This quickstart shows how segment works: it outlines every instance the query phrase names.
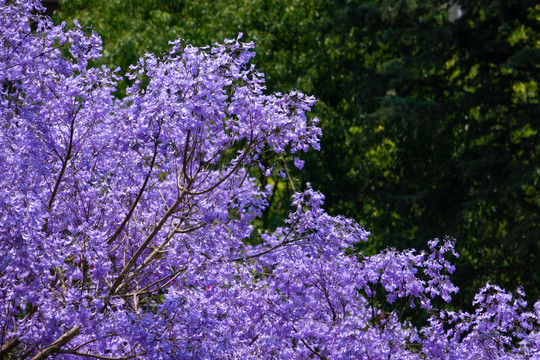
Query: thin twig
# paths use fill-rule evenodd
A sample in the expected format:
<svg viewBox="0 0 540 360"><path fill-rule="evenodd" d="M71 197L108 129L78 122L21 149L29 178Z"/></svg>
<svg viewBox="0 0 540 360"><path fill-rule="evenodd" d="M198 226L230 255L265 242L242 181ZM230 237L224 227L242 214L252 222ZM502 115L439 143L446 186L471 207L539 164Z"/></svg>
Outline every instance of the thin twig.
<svg viewBox="0 0 540 360"><path fill-rule="evenodd" d="M158 143L156 139L154 148L154 152L153 157L150 164L150 169L136 198L121 224L112 236L106 241L109 246L120 234L131 217L143 194L145 190L150 177L152 173L152 171L157 155L157 151Z"/></svg>
<svg viewBox="0 0 540 360"><path fill-rule="evenodd" d="M121 273L115 281L112 286L110 290L109 294L113 295L116 294L127 275L135 264L137 260L148 246L153 239L161 229L165 223L173 213L176 209L178 205L182 202L186 194L186 190L182 190L180 194L177 199L169 209L163 216L159 223L155 227L128 262L125 266Z"/></svg>
<svg viewBox="0 0 540 360"><path fill-rule="evenodd" d="M325 360L329 360L326 357L320 354L315 350L310 347L307 343L307 342L302 339L300 339L303 344L315 355L321 359Z"/></svg>

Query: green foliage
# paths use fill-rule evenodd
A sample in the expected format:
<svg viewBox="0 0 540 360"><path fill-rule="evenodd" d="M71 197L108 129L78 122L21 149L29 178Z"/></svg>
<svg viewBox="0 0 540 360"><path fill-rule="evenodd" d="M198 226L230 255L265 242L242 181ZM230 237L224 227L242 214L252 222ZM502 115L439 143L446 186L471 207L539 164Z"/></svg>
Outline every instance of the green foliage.
<svg viewBox="0 0 540 360"><path fill-rule="evenodd" d="M456 282L461 288L461 301L466 304L477 287L488 279L510 287L521 283L533 298L540 297L540 230L539 157L540 152L538 91L540 55L539 6L532 0L494 0L461 1L463 16L452 23L448 18L448 1L438 0L252 0L161 1L157 0L72 0L62 2L56 20L78 18L82 25L96 29L104 38L104 64L125 68L146 52L164 52L170 38L182 37L197 45L209 44L244 33L244 40L255 41L257 55L254 61L266 75L269 90L297 89L317 96L318 103L315 109L324 133L320 153L308 153L304 178L293 173L294 181L274 179L277 191L270 212L265 215L262 226L274 226L288 209L283 202L295 186L308 181L324 193L329 213L352 216L377 234L371 243L377 247L421 247L430 237L456 236L461 257ZM279 159L262 160L266 166Z"/></svg>
<svg viewBox="0 0 540 360"><path fill-rule="evenodd" d="M447 234L457 237L459 250L462 255L458 282L462 287L461 297L470 298L473 288L488 280L511 286L523 283L533 299L540 295L539 227L540 199L538 191L540 140L538 133L540 114L538 103L539 59L538 5L531 1L486 1L462 2L463 16L454 23L448 20L444 2L389 1L355 2L346 12L348 17L339 21L342 26L354 29L354 37L358 46L353 66L343 57L336 59L336 67L356 71L350 82L343 83L344 93L334 92L343 103L331 102L345 120L328 122L322 157L307 164L314 182L328 198L331 212L340 212L357 218L381 236L376 239L379 246L418 247L430 238ZM316 173L327 174L320 183Z"/></svg>

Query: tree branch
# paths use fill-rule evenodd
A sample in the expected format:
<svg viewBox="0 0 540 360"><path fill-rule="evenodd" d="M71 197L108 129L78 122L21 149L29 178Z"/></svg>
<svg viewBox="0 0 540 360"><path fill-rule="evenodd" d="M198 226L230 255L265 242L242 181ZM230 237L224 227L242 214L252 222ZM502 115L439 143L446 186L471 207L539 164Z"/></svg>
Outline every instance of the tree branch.
<svg viewBox="0 0 540 360"><path fill-rule="evenodd" d="M152 171L157 155L157 150L158 144L156 140L153 157L150 164L150 169L137 196L135 200L121 224L113 235L108 239L107 244L110 245L120 234L131 217L143 194L145 190L150 177L152 173Z"/></svg>
<svg viewBox="0 0 540 360"><path fill-rule="evenodd" d="M16 336L4 344L3 344L1 349L0 350L0 359L4 359L4 358L11 350L17 346L20 342L19 338Z"/></svg>
<svg viewBox="0 0 540 360"><path fill-rule="evenodd" d="M92 358L106 360L125 360L134 358L145 355L146 354L145 352L136 354L129 355L121 357L112 357L94 354L88 353L83 353L72 350L58 350L55 352L60 353L69 354L73 355L80 356L87 358Z"/></svg>
<svg viewBox="0 0 540 360"><path fill-rule="evenodd" d="M53 191L49 200L47 208L47 212L50 213L56 196L61 183L68 163L72 156L73 142L75 119L80 108L79 108L73 116L70 127L70 135L68 147L66 156L64 160L62 160L62 167L60 171L59 175L56 181ZM43 232L47 233L49 222L49 218L47 218L43 227Z"/></svg>
<svg viewBox="0 0 540 360"><path fill-rule="evenodd" d="M42 360L46 358L53 353L58 351L58 350L72 339L79 334L80 328L79 326L75 326L64 334L49 346L46 348L40 351L37 355L32 358L32 360Z"/></svg>
<svg viewBox="0 0 540 360"><path fill-rule="evenodd" d="M223 183L225 181L233 174L235 173L237 169L241 166L243 161L250 152L251 154L251 145L255 142L251 142L244 151L244 152L240 158L233 167L224 177L208 188L200 191L193 192L189 192L188 195L195 196L204 194L209 192L213 190Z"/></svg>
<svg viewBox="0 0 540 360"><path fill-rule="evenodd" d="M165 223L174 212L178 206L183 200L187 191L184 188L181 193L175 202L164 215L160 221L155 227L131 258L113 284L110 290L109 294L112 295L116 294L121 287L122 282L135 264L137 260L153 239L161 229Z"/></svg>
<svg viewBox="0 0 540 360"><path fill-rule="evenodd" d="M300 339L303 344L315 355L321 359L325 360L329 360L326 357L320 354L314 349L307 344L307 342L302 339Z"/></svg>
<svg viewBox="0 0 540 360"><path fill-rule="evenodd" d="M142 271L146 267L151 263L153 259L157 257L172 238L176 234L188 233L203 228L208 224L203 223L197 226L191 228L185 229L179 229L181 223L179 223L165 238L151 253L133 272L130 276L126 278L126 281L130 281Z"/></svg>

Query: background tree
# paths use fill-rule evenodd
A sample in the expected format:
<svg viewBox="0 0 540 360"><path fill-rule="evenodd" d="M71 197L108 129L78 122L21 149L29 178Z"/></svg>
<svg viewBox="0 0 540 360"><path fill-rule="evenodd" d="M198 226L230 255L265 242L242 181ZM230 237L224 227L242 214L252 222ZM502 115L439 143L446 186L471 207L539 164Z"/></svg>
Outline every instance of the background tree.
<svg viewBox="0 0 540 360"><path fill-rule="evenodd" d="M458 2L463 15L454 22L448 18L449 2L440 0L326 1L203 1L193 2L129 1L64 1L58 19L79 18L83 25L93 27L104 35L105 56L102 61L112 66L126 66L145 51L163 51L168 37L180 36L200 45L214 42L242 31L247 39L257 42L257 55L254 61L266 74L267 85L270 90L288 90L296 88L315 95L319 101L313 111L320 118L323 135L321 153L309 153L304 174L293 174L300 183L308 181L326 194L328 211L333 214L343 213L369 225L373 232L375 248L421 246L431 237L448 234L456 237L462 254L457 282L461 288L462 303L467 303L478 284L488 279L510 286L523 284L534 298L540 296L538 219L539 213L538 63L539 53L538 8L534 1L527 0ZM285 200L292 190L289 182L271 179L281 189L264 221L275 225L287 206Z"/></svg>
<svg viewBox="0 0 540 360"><path fill-rule="evenodd" d="M539 50L538 11L533 1L480 1L459 3L464 15L453 23L448 20L444 2L352 2L336 24L350 29L352 41L365 49L358 51L354 67L344 59L337 66L354 71L344 84L345 94L333 93L346 100L342 111L345 121L343 137L335 136L336 131L323 131L328 137L323 142L322 161L308 162L307 168L316 184L328 194L330 209L362 219L381 235L379 243L397 246L419 246L423 239L443 234L456 236L462 256L458 282L464 289L460 296L471 297L473 284L490 279L506 284L523 284L538 297L540 271L538 226L540 201L538 190L540 140L537 129L540 109L538 103ZM347 168L334 165L344 158ZM322 168L327 177L314 175Z"/></svg>

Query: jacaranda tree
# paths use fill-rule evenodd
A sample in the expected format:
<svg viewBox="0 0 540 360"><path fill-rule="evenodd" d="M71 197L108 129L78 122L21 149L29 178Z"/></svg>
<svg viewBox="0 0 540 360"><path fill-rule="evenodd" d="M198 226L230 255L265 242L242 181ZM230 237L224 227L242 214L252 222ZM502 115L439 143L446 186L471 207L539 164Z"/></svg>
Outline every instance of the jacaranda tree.
<svg viewBox="0 0 540 360"><path fill-rule="evenodd" d="M41 5L36 1L1 1L0 25L0 322L1 358L181 359L186 358L221 359L249 358L304 359L476 359L483 358L528 359L540 356L540 301L529 309L519 288L513 295L490 283L478 292L473 313L440 308L457 290L448 277L455 270L446 256L455 252L453 239L431 240L428 252L386 250L370 257L348 251L354 243L367 240L369 233L350 219L328 216L322 208L324 196L310 188L293 196L293 209L284 225L271 233L253 234L251 223L265 209L271 188L262 188L252 173L282 172L278 165L264 167L261 160L283 152L296 153L318 148L320 129L305 116L315 100L300 93L264 95L264 77L250 63L253 45L230 39L211 48L196 48L177 39L167 55L142 57L126 76L135 82L122 101L113 97L119 75L105 68L92 68L88 63L100 56L100 39L96 34L86 35L78 25L69 31L40 15ZM427 321L411 325L406 315L409 308L423 308ZM298 169L304 163L295 158Z"/></svg>

